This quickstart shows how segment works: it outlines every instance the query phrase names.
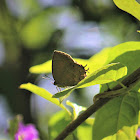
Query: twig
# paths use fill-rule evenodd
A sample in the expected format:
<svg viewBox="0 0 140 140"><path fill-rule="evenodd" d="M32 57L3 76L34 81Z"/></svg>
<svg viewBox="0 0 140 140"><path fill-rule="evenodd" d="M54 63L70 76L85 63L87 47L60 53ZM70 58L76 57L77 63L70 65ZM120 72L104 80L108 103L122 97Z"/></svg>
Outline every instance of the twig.
<svg viewBox="0 0 140 140"><path fill-rule="evenodd" d="M83 122L90 116L94 113L110 100L115 97L111 97L113 98L102 98L98 100L85 111L77 117L77 119L72 121L59 135L54 139L56 140L63 140L65 138L74 130ZM130 75L123 80L122 83L123 84L128 88L131 89L137 84L140 82L140 67ZM121 85L118 84L118 85L113 88L110 92L114 91L115 92L116 90L120 90L122 88ZM120 92L119 97L121 94Z"/></svg>

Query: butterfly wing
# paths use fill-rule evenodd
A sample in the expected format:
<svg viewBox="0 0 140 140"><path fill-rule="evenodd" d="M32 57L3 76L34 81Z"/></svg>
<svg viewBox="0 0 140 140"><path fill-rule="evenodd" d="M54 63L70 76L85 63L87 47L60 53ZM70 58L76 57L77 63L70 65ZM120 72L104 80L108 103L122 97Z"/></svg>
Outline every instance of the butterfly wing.
<svg viewBox="0 0 140 140"><path fill-rule="evenodd" d="M71 70L73 69L74 61L71 56L63 52L59 51L54 51L52 62L52 71L53 77L55 81L54 84L59 86L62 87L69 86L73 85L73 80L70 79L73 79L74 75L73 77L73 72Z"/></svg>
<svg viewBox="0 0 140 140"><path fill-rule="evenodd" d="M79 83L77 82L79 82L86 77L86 71L84 67L73 60L71 56L69 54L59 51L54 51L52 62L52 71L53 77L55 81L54 84L60 87L73 86L77 84Z"/></svg>
<svg viewBox="0 0 140 140"><path fill-rule="evenodd" d="M79 83L80 81L86 77L86 72L85 68L81 65L75 62L73 70L74 72L74 83L75 85Z"/></svg>

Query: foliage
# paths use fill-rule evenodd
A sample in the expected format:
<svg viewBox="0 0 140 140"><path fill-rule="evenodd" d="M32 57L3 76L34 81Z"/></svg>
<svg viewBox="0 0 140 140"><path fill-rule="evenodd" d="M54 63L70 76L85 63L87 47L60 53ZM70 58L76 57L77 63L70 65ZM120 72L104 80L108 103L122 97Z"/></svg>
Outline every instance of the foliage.
<svg viewBox="0 0 140 140"><path fill-rule="evenodd" d="M55 98L59 98L61 102L69 96L71 92L78 88L82 88L98 84L102 85L101 86L100 92L103 92L107 90L106 85L111 89L120 82L140 67L139 63L140 57L140 42L133 41L129 42L126 42L113 47L103 49L103 50L90 58L88 60L75 58L75 61L83 65L87 65L89 68L89 73L87 73L87 77L81 81L75 86L64 90L54 95L46 90L35 85L30 83L20 85L20 89L25 89L38 95L53 103L61 108L62 110L53 115L49 121L49 134L50 140L55 138L71 121L76 119L82 111L86 109L85 107L79 106L74 103L67 101L67 105L71 106L73 109L73 113L62 103L60 104L59 100ZM138 127L139 121L140 99L139 91L137 85L131 91L124 95L122 95L111 100L96 112L95 119L89 118L74 131L67 139L73 139L77 138L81 140L86 138L100 140L121 140L125 139L126 140L135 139L135 135ZM129 13L135 17L140 21L140 4L134 0L127 0L123 1L119 0L114 0L114 3L121 9ZM32 73L38 74L47 73L51 73L51 60L50 60L42 64L31 67L29 70ZM40 44L39 40L34 39L34 43L26 38L26 32L28 32L34 23L34 19L29 26L28 24L24 29L21 35L22 38L28 47L35 46ZM48 29L49 35L47 32L43 32L43 36L47 35L47 39L43 37L38 39L45 41L45 39L48 41L51 33L54 31L48 19L45 24L48 24L50 28ZM38 38L35 33L31 38ZM35 20L36 24L43 24L36 22L39 20ZM40 30L41 29L35 29Z"/></svg>
<svg viewBox="0 0 140 140"><path fill-rule="evenodd" d="M93 127L93 139L100 140L102 139L107 140L109 139L114 140L118 139L119 140L124 139L126 140L135 139L135 137L136 131L138 127L139 109L139 101L140 97L137 92L131 92L131 93L127 95L121 96L112 100L101 108L101 109L97 111L95 118L96 118Z"/></svg>
<svg viewBox="0 0 140 140"><path fill-rule="evenodd" d="M135 136L136 131L138 127L138 121L139 103L140 99L138 95L137 96L138 92L137 91L135 92L131 92L130 95L124 95L117 98L115 98L105 105L96 113L95 120L93 127L93 138L99 140L104 138L105 139L133 139ZM132 73L133 71L139 67L139 63L136 59L140 59L140 43L138 42L128 42L116 46L111 48L106 49L97 54L98 55L92 56L89 60L85 60L88 62L90 69L91 72L94 61L92 61L100 58L98 57L102 55L106 56L106 62L104 62L105 67L100 65L104 65L98 61L100 68L99 68L91 73L74 87L72 87L56 94L52 96L54 97L61 97L66 95L70 93L75 89L77 88L81 88L94 85L96 84L100 84L105 85L103 84L108 83L113 87L113 83L120 79L122 80L123 77L126 76L127 72L126 65L128 69L128 74ZM19 87L29 90L34 93L39 95L56 104L60 106L61 105L59 103L55 103L55 98L49 98L53 95L50 96L51 93L48 94L47 91L43 90L43 89L36 86L28 83L28 84L24 84ZM111 62L120 62L118 63L113 63L106 65L106 64ZM76 107L73 103L73 108L76 110ZM48 63L48 67L50 67L50 63ZM76 113L78 111L74 111L75 112L73 115L76 114ZM39 66L35 66L38 68L39 70ZM29 88L29 84L31 87L33 88ZM62 107L64 105L62 104L61 104ZM83 128L79 128L78 130ZM47 67L46 64L45 67Z"/></svg>
<svg viewBox="0 0 140 140"><path fill-rule="evenodd" d="M113 0L116 5L121 9L129 13L135 17L139 20L140 20L140 13L139 15L140 11L140 4L135 0L122 0L124 1L118 0Z"/></svg>

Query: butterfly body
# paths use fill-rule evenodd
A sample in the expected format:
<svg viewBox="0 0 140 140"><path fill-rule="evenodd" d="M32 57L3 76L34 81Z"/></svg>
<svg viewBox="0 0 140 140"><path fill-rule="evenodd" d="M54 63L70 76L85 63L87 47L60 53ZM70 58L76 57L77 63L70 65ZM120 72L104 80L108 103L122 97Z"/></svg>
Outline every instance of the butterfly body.
<svg viewBox="0 0 140 140"><path fill-rule="evenodd" d="M53 77L55 81L54 80L54 85L58 85L56 86L61 87L73 86L77 84L83 79L86 77L86 71L84 67L80 64L79 64L73 60L73 58L68 54L61 51L57 51L55 50L53 55L52 64L52 71Z"/></svg>

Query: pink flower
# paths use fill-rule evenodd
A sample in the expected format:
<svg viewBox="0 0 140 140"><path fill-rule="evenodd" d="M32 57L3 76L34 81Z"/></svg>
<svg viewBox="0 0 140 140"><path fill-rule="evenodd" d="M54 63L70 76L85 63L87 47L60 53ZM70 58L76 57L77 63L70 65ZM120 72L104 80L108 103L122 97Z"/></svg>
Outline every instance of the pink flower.
<svg viewBox="0 0 140 140"><path fill-rule="evenodd" d="M137 139L140 140L140 128L138 128L136 135Z"/></svg>
<svg viewBox="0 0 140 140"><path fill-rule="evenodd" d="M39 140L39 136L38 132L33 124L24 125L22 122L20 122L18 128L18 130L15 135L15 140Z"/></svg>

